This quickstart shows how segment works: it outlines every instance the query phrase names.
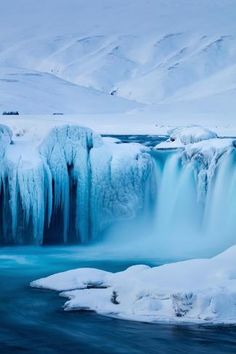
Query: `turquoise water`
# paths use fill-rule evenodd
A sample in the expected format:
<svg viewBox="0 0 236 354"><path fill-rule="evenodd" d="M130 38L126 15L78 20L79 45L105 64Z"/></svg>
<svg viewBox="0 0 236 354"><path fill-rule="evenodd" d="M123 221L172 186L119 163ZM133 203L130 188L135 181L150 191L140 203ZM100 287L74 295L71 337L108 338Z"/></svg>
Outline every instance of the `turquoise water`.
<svg viewBox="0 0 236 354"><path fill-rule="evenodd" d="M109 260L109 255L103 256L99 261L99 255L91 249L81 248L27 248L14 247L10 248L1 248L0 253L0 354L17 353L51 354L90 353L142 353L149 354L156 353L165 354L184 353L199 354L203 353L222 354L236 353L236 327L215 327L150 324L119 320L99 316L91 312L64 312L62 308L65 299L60 298L56 292L29 288L29 282L43 276L77 267L96 267L107 270L116 271L124 269L128 266L135 263L132 259L127 262L121 259ZM155 262L145 259L141 263L154 264Z"/></svg>

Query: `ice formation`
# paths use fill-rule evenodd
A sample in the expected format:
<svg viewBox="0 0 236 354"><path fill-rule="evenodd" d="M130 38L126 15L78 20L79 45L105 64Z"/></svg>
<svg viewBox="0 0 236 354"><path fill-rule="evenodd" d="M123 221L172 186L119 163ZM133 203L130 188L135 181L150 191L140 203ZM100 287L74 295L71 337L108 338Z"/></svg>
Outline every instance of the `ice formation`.
<svg viewBox="0 0 236 354"><path fill-rule="evenodd" d="M235 144L233 139L222 139L216 138L214 133L198 127L189 128L175 130L176 140L172 139L157 146L154 158L156 162L157 186L157 200L155 218L154 237L156 237L156 245L165 253L172 254L174 249L178 257L182 253L182 257L188 249L187 256L191 255L195 256L200 249L205 251L207 255L212 255L226 247L235 243L235 228L236 230L234 199L236 184L236 177L234 169L235 159ZM182 146L175 145L177 139ZM195 130L197 136L192 136ZM157 234L162 236L159 240Z"/></svg>
<svg viewBox="0 0 236 354"><path fill-rule="evenodd" d="M76 269L37 280L31 283L31 287L45 288L60 291L60 295L70 299L65 303L64 310L93 310L100 314L128 319L153 322L158 321L190 322L207 323L236 323L236 285L235 266L236 246L211 259L204 259L192 260L155 267L141 265L133 266L124 271L117 273L112 273L92 268Z"/></svg>
<svg viewBox="0 0 236 354"><path fill-rule="evenodd" d="M169 130L169 134L172 141L178 139L179 139L182 144L186 145L196 143L201 141L206 140L217 138L217 134L215 132L211 131L210 130L203 127L197 126L187 126L189 127L179 128L175 128L171 130Z"/></svg>
<svg viewBox="0 0 236 354"><path fill-rule="evenodd" d="M183 147L187 145L192 144L203 141L212 139L216 139L218 137L216 133L206 128L200 126L194 125L190 126L173 128L168 130L169 139L161 144L158 145L158 148L178 148Z"/></svg>
<svg viewBox="0 0 236 354"><path fill-rule="evenodd" d="M103 143L102 138L89 129L77 126L65 126L55 127L39 145L19 146L10 145L12 133L9 128L1 126L1 151L1 219L0 223L2 243L52 243L69 242L84 243L94 238L114 221L120 218L129 218L136 215L143 207L145 186L150 178L152 167L152 161L150 156L141 145L133 144L129 146Z"/></svg>
<svg viewBox="0 0 236 354"><path fill-rule="evenodd" d="M201 254L214 254L226 247L235 243L236 216L233 197L236 193L235 152L235 142L232 138L223 139L217 138L215 133L200 127L178 128L171 132L169 141L159 144L154 150L135 143L123 144L119 141L112 139L103 139L90 129L72 125L58 125L41 134L31 137L27 143L24 128L16 130L12 133L10 128L0 125L1 186L0 191L0 225L1 243L33 243L37 244L60 243L83 243L99 239L109 228L129 220L144 220L148 214L148 220L142 229L138 227L117 232L117 238L127 249L131 236L136 243L140 233L143 240L140 252L151 250L154 256L187 256ZM180 146L174 145L178 139ZM135 243L136 251L140 250ZM224 236L220 233L224 228Z"/></svg>

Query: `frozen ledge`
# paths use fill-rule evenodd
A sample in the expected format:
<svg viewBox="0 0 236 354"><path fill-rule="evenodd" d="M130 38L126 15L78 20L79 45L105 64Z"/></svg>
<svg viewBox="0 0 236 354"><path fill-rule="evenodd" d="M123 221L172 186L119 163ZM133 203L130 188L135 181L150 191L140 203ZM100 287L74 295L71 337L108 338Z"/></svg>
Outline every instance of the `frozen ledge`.
<svg viewBox="0 0 236 354"><path fill-rule="evenodd" d="M147 148L139 144L117 144L113 141L105 141L89 128L72 125L49 126L35 135L25 126L20 129L12 129L7 126L0 124L0 202L3 212L0 221L0 244L41 244L55 242L55 234L57 243L86 243L97 237L108 227L118 221L135 218L144 208L147 186L152 185L152 178L153 162Z"/></svg>
<svg viewBox="0 0 236 354"><path fill-rule="evenodd" d="M192 126L180 127L168 130L169 140L166 141L161 143L156 146L158 149L169 148L182 148L186 146L186 145L198 143L206 140L217 139L218 137L216 133L206 128L200 126L194 125L195 126L191 125Z"/></svg>
<svg viewBox="0 0 236 354"><path fill-rule="evenodd" d="M32 287L42 288L60 291L60 295L69 299L64 306L65 310L90 310L102 315L149 322L172 322L181 323L188 322L222 324L236 324L236 269L235 265L236 251L236 245L216 257L209 259L190 260L151 268L145 265L133 266L122 272L112 273L96 269L85 268L68 271L37 280L31 283Z"/></svg>
<svg viewBox="0 0 236 354"><path fill-rule="evenodd" d="M192 158L197 156L198 159L201 154L207 160L217 159L221 156L226 152L231 151L235 146L235 138L222 138L218 137L216 133L206 128L199 126L187 126L185 127L180 127L172 129L168 131L169 139L156 145L156 150L176 150L183 151L188 159L192 159Z"/></svg>

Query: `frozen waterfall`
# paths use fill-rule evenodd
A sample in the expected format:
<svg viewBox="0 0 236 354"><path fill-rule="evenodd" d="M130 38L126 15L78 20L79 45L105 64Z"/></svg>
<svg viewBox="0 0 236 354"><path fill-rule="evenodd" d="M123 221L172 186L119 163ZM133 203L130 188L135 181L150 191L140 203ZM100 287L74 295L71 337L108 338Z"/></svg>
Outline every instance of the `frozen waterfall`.
<svg viewBox="0 0 236 354"><path fill-rule="evenodd" d="M236 238L236 156L233 139L219 139L213 134L195 134L195 140L188 135L176 136L176 131L168 142L151 149L135 143L127 144L106 141L89 129L76 126L56 126L38 143L32 147L16 144L11 129L2 125L0 131L0 244L25 244L86 243L93 240L99 241L101 235L115 224L117 230L123 221L133 226L142 219L145 226L139 230L142 235L136 235L138 227L127 228L129 235L116 234L117 242L129 243L129 238L141 238L142 250L156 251L160 254L174 256L201 253L214 253L235 243Z"/></svg>
<svg viewBox="0 0 236 354"><path fill-rule="evenodd" d="M138 144L127 145L104 144L102 138L89 129L76 126L65 126L55 127L41 143L35 148L31 146L15 146L10 129L1 125L0 130L1 185L0 190L0 227L1 243L9 244L14 243L22 244L29 243L41 244L46 243L84 243L94 239L114 222L120 219L132 218L139 213L144 205L146 185L150 185L153 164L147 149Z"/></svg>

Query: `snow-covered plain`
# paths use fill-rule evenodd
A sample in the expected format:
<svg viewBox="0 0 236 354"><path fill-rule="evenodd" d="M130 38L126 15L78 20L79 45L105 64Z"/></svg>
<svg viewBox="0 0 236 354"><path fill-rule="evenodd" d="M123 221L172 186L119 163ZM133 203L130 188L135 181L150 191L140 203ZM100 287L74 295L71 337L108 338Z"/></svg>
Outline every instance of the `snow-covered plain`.
<svg viewBox="0 0 236 354"><path fill-rule="evenodd" d="M69 299L64 306L65 310L91 310L103 315L128 319L151 322L165 321L182 323L183 322L212 323L216 324L225 323L236 323L236 283L235 268L236 246L211 259L204 259L192 260L155 267L151 267L144 265L133 266L122 272L112 273L96 269L86 268L77 269L49 276L32 282L31 286L59 291L60 295Z"/></svg>

